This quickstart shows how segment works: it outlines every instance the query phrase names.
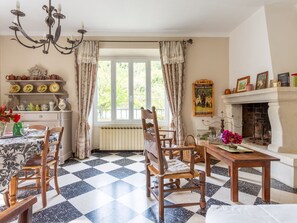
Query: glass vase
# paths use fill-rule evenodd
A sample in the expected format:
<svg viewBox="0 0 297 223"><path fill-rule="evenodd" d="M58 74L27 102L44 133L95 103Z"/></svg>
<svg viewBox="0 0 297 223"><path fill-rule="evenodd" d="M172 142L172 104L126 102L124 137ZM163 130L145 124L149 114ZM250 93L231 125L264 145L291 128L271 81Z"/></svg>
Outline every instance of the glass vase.
<svg viewBox="0 0 297 223"><path fill-rule="evenodd" d="M5 122L0 122L0 137L4 136L6 131L7 123Z"/></svg>
<svg viewBox="0 0 297 223"><path fill-rule="evenodd" d="M17 122L19 123L14 123L13 128L13 136L21 136L22 134L21 135L21 130L23 127L23 126L22 122Z"/></svg>

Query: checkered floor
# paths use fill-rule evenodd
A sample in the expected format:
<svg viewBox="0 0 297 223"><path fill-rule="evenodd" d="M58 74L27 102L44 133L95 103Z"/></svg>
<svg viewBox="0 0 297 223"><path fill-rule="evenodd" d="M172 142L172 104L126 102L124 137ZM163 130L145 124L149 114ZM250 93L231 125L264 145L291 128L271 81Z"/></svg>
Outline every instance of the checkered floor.
<svg viewBox="0 0 297 223"><path fill-rule="evenodd" d="M93 153L89 159L83 160L70 159L63 164L59 169L59 182L61 194L57 195L52 181L50 190L47 192L48 202L47 208L42 209L40 194L37 194L38 201L33 208L34 213L33 222L68 222L87 223L91 222L110 223L137 223L158 222L158 206L155 198L146 198L145 187L144 158L141 153L129 152L111 153L102 152L98 153ZM227 166L220 162L212 161L212 177L207 177L206 194L207 208L214 204L224 205L245 204L262 204L261 195L261 176L259 171L249 168L242 168L239 172L239 203L234 203L230 201L230 180L227 174ZM199 206L192 206L183 208L165 209L165 222L172 222L176 223L189 222L201 223L205 220L204 216L199 214ZM289 187L273 179L271 181L271 195L272 203L297 203L297 190ZM183 192L166 194L166 203L177 203L187 201L197 201L200 196L198 193ZM194 166L198 169L204 170L204 164L200 163ZM19 195L18 197L21 198L28 195L28 192ZM0 205L3 205L3 200L0 200ZM183 185L187 182L181 182Z"/></svg>

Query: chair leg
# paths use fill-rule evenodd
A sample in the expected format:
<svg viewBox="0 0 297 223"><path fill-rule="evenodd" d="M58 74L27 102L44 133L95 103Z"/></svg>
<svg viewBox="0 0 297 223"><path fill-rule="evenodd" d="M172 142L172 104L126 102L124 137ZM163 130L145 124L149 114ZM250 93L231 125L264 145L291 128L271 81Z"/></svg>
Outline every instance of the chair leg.
<svg viewBox="0 0 297 223"><path fill-rule="evenodd" d="M162 177L158 177L158 189L159 195L158 193L159 205L159 218L162 220L164 220L164 178Z"/></svg>
<svg viewBox="0 0 297 223"><path fill-rule="evenodd" d="M45 168L41 170L41 187L42 201L43 207L44 209L47 205L46 194L47 189L46 188L47 184L46 186L46 166Z"/></svg>
<svg viewBox="0 0 297 223"><path fill-rule="evenodd" d="M200 172L200 178L199 176L200 184L200 203L201 213L205 213L206 204L205 197L205 174L204 172Z"/></svg>
<svg viewBox="0 0 297 223"><path fill-rule="evenodd" d="M50 186L49 184L49 180L47 179L50 179L50 168L48 167L46 167L46 191L48 191Z"/></svg>
<svg viewBox="0 0 297 223"><path fill-rule="evenodd" d="M147 166L146 167L146 196L149 197L151 196L150 192L151 182L150 172Z"/></svg>
<svg viewBox="0 0 297 223"><path fill-rule="evenodd" d="M55 188L57 192L57 194L60 194L60 189L58 183L58 167L57 169L58 163L56 162L54 166L54 172L53 170L54 178Z"/></svg>
<svg viewBox="0 0 297 223"><path fill-rule="evenodd" d="M3 198L6 206L7 208L10 207L9 196L9 192L7 191L9 190L5 191L4 195L3 193Z"/></svg>

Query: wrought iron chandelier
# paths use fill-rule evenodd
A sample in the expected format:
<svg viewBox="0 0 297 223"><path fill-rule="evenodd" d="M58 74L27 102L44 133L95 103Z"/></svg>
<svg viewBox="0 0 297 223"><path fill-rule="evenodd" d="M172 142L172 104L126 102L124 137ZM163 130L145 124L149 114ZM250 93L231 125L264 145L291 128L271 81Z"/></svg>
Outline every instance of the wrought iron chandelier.
<svg viewBox="0 0 297 223"><path fill-rule="evenodd" d="M16 9L11 11L11 13L16 16L16 21L13 21L13 26L8 27L15 32L15 39L12 39L18 41L22 45L28 48L34 49L38 48L43 47L43 53L48 54L51 43L61 54L71 54L75 48L79 46L83 39L84 35L87 31L85 30L83 25L77 32L81 34L80 40L77 39L67 38L67 42L70 46L62 46L57 43L60 37L61 31L61 27L60 20L67 17L61 13L61 6L59 3L58 9L51 5L51 0L49 0L49 6L43 5L42 9L46 11L47 15L45 19L45 23L47 24L48 28L48 33L43 35L43 38L39 40L35 40L28 35L27 34L22 27L20 21L20 17L24 17L26 15L20 9L20 4L17 0ZM28 40L34 44L28 45L23 42L19 39L19 31ZM57 20L57 27L53 36L52 31L54 26Z"/></svg>

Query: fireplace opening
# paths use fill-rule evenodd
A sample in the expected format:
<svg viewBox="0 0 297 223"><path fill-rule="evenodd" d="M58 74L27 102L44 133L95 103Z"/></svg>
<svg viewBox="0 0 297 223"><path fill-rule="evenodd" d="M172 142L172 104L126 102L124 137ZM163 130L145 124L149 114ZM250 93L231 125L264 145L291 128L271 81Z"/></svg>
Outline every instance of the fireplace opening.
<svg viewBox="0 0 297 223"><path fill-rule="evenodd" d="M243 104L242 107L242 136L250 142L259 145L268 146L271 142L271 127L268 115L268 103L253 103L251 104Z"/></svg>

